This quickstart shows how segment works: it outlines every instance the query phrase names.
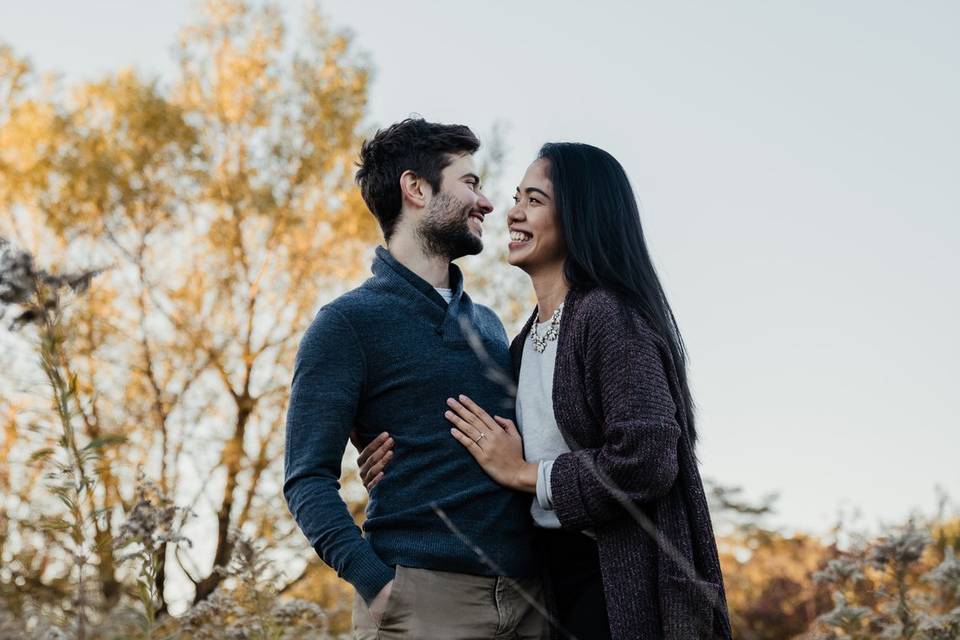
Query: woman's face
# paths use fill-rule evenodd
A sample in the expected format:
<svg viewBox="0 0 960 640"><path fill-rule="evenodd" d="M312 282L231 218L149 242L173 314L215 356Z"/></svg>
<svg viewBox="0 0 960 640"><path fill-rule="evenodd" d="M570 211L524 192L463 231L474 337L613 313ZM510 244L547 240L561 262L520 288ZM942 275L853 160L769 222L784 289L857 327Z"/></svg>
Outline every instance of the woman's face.
<svg viewBox="0 0 960 640"><path fill-rule="evenodd" d="M562 268L567 253L555 206L554 190L549 175L549 160L539 158L529 166L514 196L515 204L508 213L508 223L510 231L508 262L531 274L551 268Z"/></svg>

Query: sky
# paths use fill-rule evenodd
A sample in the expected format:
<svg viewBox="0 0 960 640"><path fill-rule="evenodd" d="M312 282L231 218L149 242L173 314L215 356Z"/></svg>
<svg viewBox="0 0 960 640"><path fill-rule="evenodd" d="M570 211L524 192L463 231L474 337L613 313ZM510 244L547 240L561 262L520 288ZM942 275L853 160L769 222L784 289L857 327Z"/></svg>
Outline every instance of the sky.
<svg viewBox="0 0 960 640"><path fill-rule="evenodd" d="M350 30L374 69L366 126L386 125L416 112L434 121L466 123L482 134L502 122L509 151L503 186L511 192L543 141L585 141L610 151L624 165L640 201L646 237L687 344L702 439L698 449L704 475L724 484L742 486L749 497L779 492L773 525L825 532L841 513L860 512L864 527L892 523L916 509L931 513L937 484L960 500L960 290L960 3L863 1L786 3L495 1L480 3L331 0L320 4L334 28ZM195 14L195 2L0 0L0 37L42 70L62 72L68 81L90 79L127 65L167 78L172 77L175 34ZM301 14L302 2L282 2L293 22Z"/></svg>

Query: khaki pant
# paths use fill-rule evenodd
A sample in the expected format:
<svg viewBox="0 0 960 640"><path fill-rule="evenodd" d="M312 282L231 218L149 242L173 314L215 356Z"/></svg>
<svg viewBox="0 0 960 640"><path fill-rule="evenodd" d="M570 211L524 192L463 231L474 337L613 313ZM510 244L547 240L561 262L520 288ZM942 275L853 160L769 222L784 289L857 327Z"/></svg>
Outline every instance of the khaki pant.
<svg viewBox="0 0 960 640"><path fill-rule="evenodd" d="M375 622L361 596L356 596L353 613L354 638L358 640L391 640L396 639L435 640L544 640L549 637L548 623L544 616L543 593L539 578L512 578L478 576L397 566L395 578L380 625Z"/></svg>

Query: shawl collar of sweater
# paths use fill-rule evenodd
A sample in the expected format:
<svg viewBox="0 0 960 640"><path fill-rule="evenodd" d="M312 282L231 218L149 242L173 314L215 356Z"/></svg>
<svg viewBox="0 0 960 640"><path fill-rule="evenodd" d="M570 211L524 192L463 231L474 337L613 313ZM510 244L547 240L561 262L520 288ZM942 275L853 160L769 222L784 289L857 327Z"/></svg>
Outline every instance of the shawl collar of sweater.
<svg viewBox="0 0 960 640"><path fill-rule="evenodd" d="M462 340L459 317L464 311L469 314L471 305L470 298L464 291L464 277L458 266L452 263L449 266L449 278L452 297L448 304L431 284L402 264L384 246L378 246L375 251L375 256L371 268L374 275L374 283L398 292L410 303L416 306L417 312L427 315L439 334L444 335L446 340Z"/></svg>

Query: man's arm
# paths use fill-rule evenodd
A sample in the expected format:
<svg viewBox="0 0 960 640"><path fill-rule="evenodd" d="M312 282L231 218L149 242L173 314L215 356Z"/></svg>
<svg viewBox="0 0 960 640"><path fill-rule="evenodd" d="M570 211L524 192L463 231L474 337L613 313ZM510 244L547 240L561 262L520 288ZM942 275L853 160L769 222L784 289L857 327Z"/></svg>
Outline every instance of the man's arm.
<svg viewBox="0 0 960 640"><path fill-rule="evenodd" d="M295 520L320 557L344 579L351 583L368 604L394 576L394 569L383 563L363 537L338 492L342 458L355 418L365 379L365 361L357 336L347 320L335 310L325 308L320 311L305 334L297 353L286 424L284 497Z"/></svg>

